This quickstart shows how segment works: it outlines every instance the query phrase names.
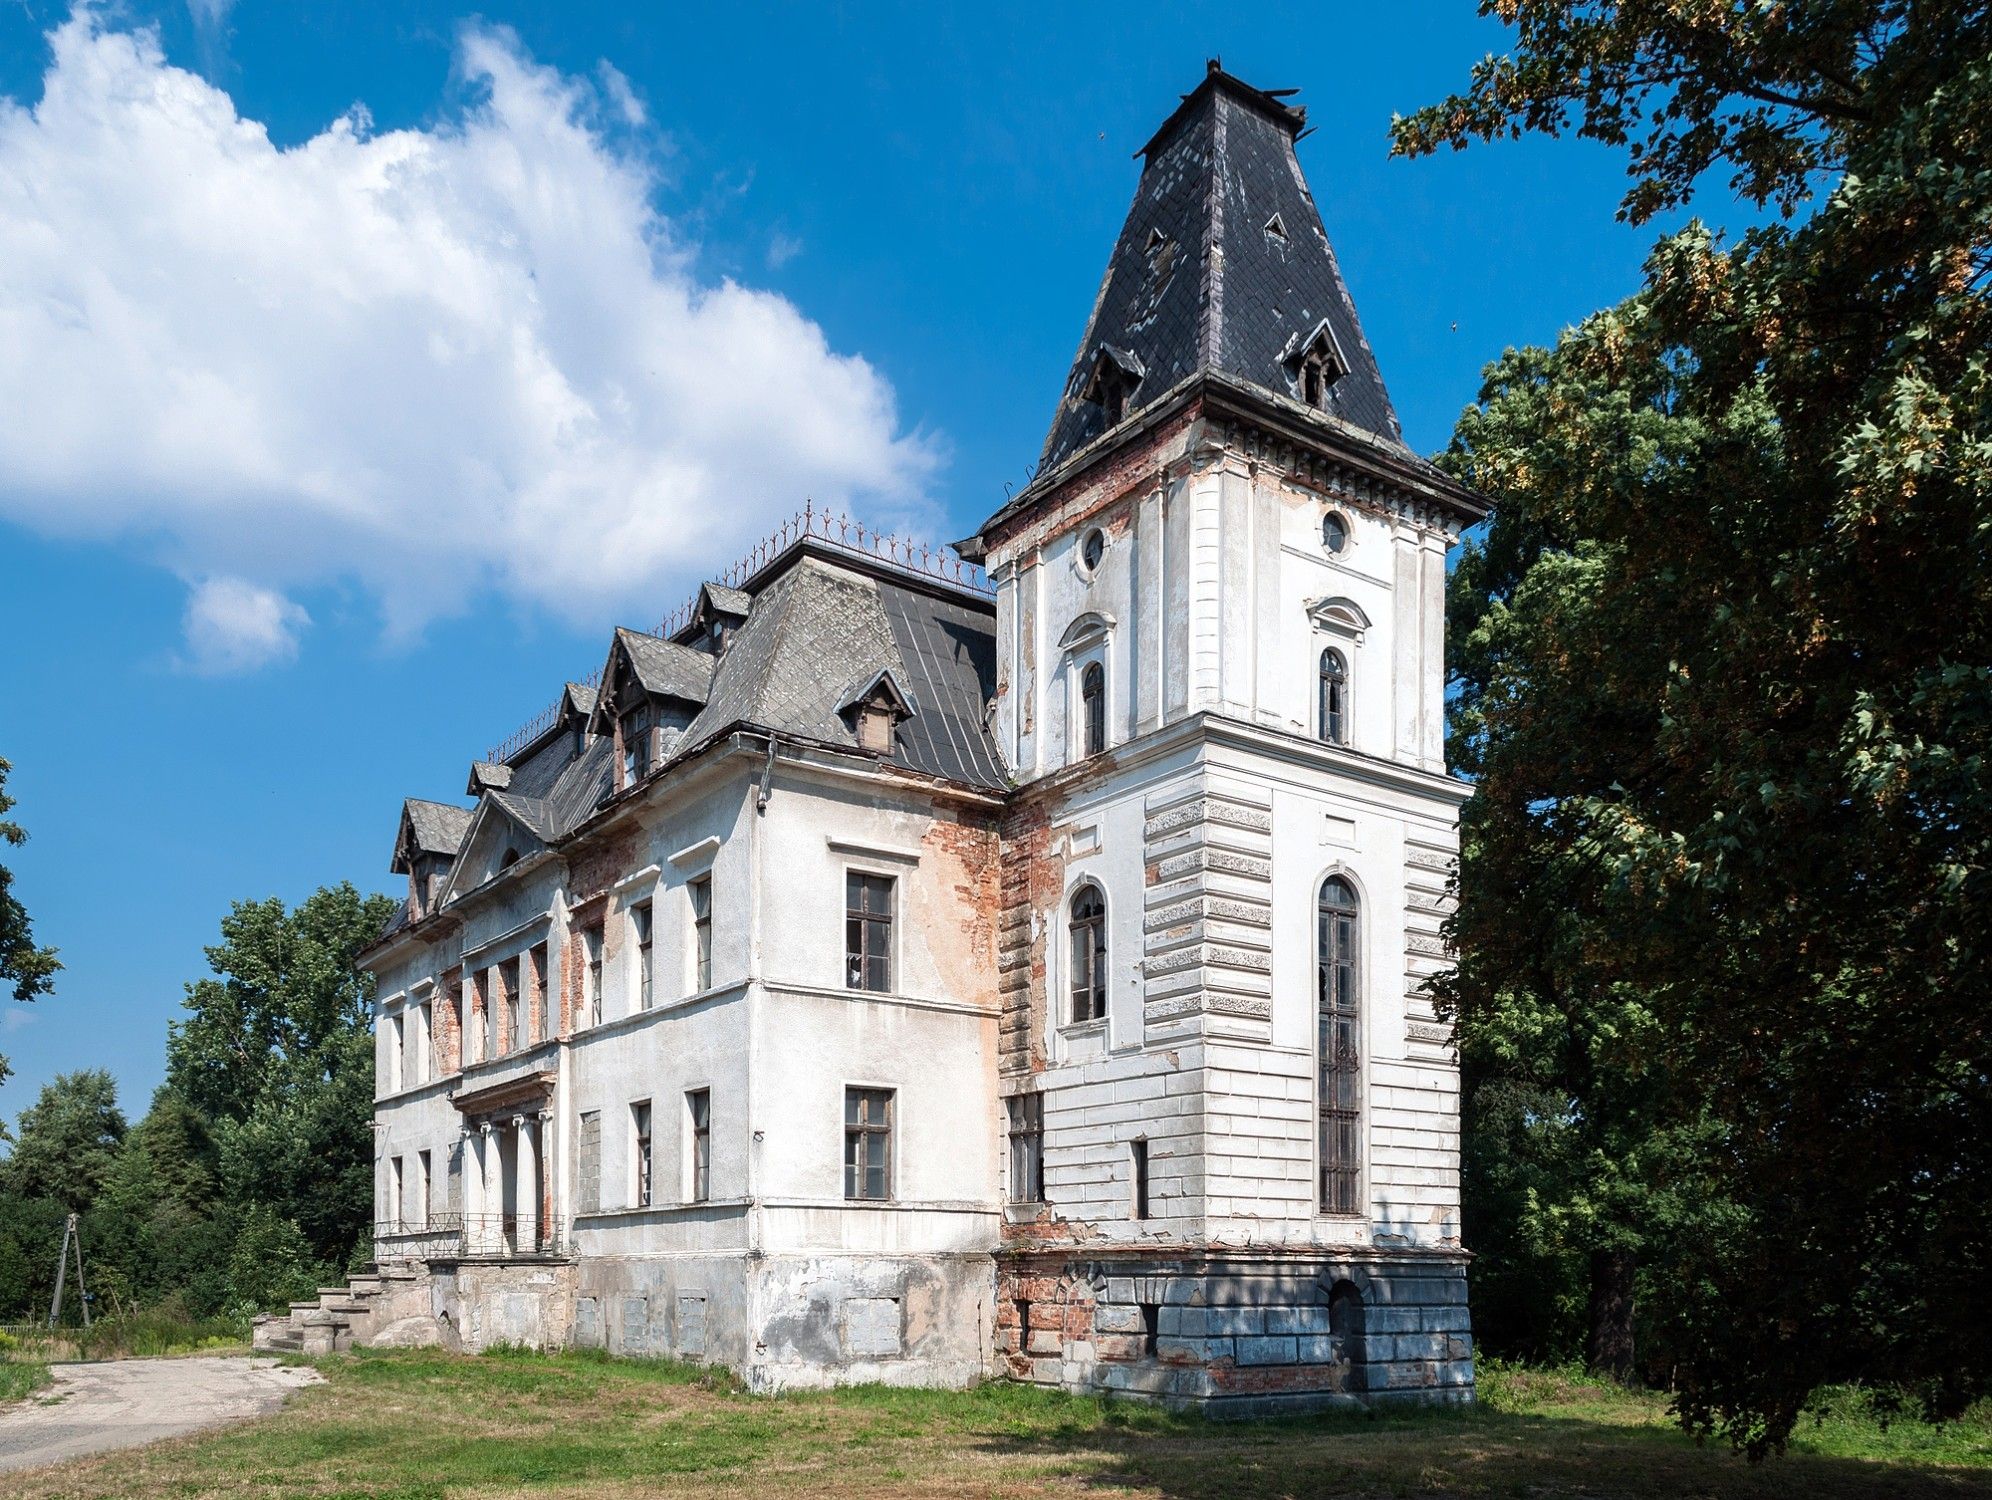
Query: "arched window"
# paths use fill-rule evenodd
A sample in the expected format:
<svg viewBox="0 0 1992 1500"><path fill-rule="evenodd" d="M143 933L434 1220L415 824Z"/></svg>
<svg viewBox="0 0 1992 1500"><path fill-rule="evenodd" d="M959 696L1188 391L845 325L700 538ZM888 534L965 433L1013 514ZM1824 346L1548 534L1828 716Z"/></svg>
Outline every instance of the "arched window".
<svg viewBox="0 0 1992 1500"><path fill-rule="evenodd" d="M1324 1213L1351 1215L1358 1213L1362 1154L1360 1101L1361 1063L1358 975L1359 905L1352 884L1336 875L1323 882L1318 901L1318 1082L1320 1205Z"/></svg>
<svg viewBox="0 0 1992 1500"><path fill-rule="evenodd" d="M1335 1282L1330 1290L1329 1315L1332 1356L1334 1361L1351 1365L1351 1390L1360 1391L1366 1388L1364 1333L1365 1317L1361 1291L1353 1282L1343 1279Z"/></svg>
<svg viewBox="0 0 1992 1500"><path fill-rule="evenodd" d="M1324 649L1320 658L1319 678L1318 731L1322 741L1339 745L1347 745L1347 699L1348 677L1346 662L1340 651L1332 647Z"/></svg>
<svg viewBox="0 0 1992 1500"><path fill-rule="evenodd" d="M1100 663L1093 662L1086 665L1081 674L1081 691L1084 753L1091 756L1105 749L1104 669Z"/></svg>
<svg viewBox="0 0 1992 1500"><path fill-rule="evenodd" d="M1069 923L1071 970L1072 1021L1076 1023L1102 1019L1106 1012L1106 980L1107 962L1106 909L1103 895L1098 886L1088 883L1075 892L1070 902Z"/></svg>

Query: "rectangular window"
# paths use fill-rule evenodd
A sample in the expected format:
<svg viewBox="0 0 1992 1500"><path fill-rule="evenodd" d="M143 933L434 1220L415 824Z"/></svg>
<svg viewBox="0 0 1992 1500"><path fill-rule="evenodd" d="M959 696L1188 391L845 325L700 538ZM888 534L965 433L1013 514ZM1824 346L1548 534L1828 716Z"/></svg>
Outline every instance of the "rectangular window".
<svg viewBox="0 0 1992 1500"><path fill-rule="evenodd" d="M1132 1144L1132 1188L1131 1217L1136 1220L1147 1220L1150 1215L1149 1190L1149 1142L1145 1139L1137 1139Z"/></svg>
<svg viewBox="0 0 1992 1500"><path fill-rule="evenodd" d="M633 1147L632 1156L633 1189L631 1202L637 1207L642 1208L650 1206L652 1199L652 1110L650 1101L645 1100L631 1106Z"/></svg>
<svg viewBox="0 0 1992 1500"><path fill-rule="evenodd" d="M577 1144L576 1212L593 1214L601 1208L601 1115L598 1110L580 1114Z"/></svg>
<svg viewBox="0 0 1992 1500"><path fill-rule="evenodd" d="M392 1228L398 1230L403 1214L403 1158L397 1156L390 1158L387 1188L387 1208L386 1217Z"/></svg>
<svg viewBox="0 0 1992 1500"><path fill-rule="evenodd" d="M425 1149L418 1154L417 1190L418 1194L415 1215L415 1223L418 1228L425 1230L429 1227L433 1186L431 1153Z"/></svg>
<svg viewBox="0 0 1992 1500"><path fill-rule="evenodd" d="M441 1076L450 1071L460 1072L463 1066L464 1004L460 971L448 979L445 985L444 1004L453 1052L446 1051L444 1037L432 1031L432 1046L435 1076Z"/></svg>
<svg viewBox="0 0 1992 1500"><path fill-rule="evenodd" d="M637 976L637 1010L646 1012L653 1005L652 932L652 905L649 900L633 905L630 910L633 933L635 939Z"/></svg>
<svg viewBox="0 0 1992 1500"><path fill-rule="evenodd" d="M708 875L692 880L687 887L693 919L693 993L701 993L712 986L712 878Z"/></svg>
<svg viewBox="0 0 1992 1500"><path fill-rule="evenodd" d="M891 1141L893 1092L889 1090L850 1088L846 1090L845 1129L845 1198L853 1200L885 1200L891 1196Z"/></svg>
<svg viewBox="0 0 1992 1500"><path fill-rule="evenodd" d="M405 1038L405 1022L402 1015L397 1014L390 1018L388 1040L387 1093L399 1092L403 1085Z"/></svg>
<svg viewBox="0 0 1992 1500"><path fill-rule="evenodd" d="M1011 1096L1006 1099L1009 1132L1009 1188L1011 1201L1015 1203L1038 1203L1044 1200L1043 1173L1043 1131L1042 1118L1043 1096L1040 1091Z"/></svg>
<svg viewBox="0 0 1992 1500"><path fill-rule="evenodd" d="M503 1030L500 1043L503 1051L510 1052L520 1050L524 1044L524 1010L521 983L521 960L515 956L501 965L499 970L503 996Z"/></svg>
<svg viewBox="0 0 1992 1500"><path fill-rule="evenodd" d="M1159 1319L1160 1305L1155 1303L1138 1303L1142 1324L1142 1351L1144 1356L1153 1357L1158 1351Z"/></svg>
<svg viewBox="0 0 1992 1500"><path fill-rule="evenodd" d="M453 1215L461 1215L463 1206L463 1166L465 1143L461 1139L452 1145L448 1154L445 1211Z"/></svg>
<svg viewBox="0 0 1992 1500"><path fill-rule="evenodd" d="M891 947L895 880L888 876L852 871L847 872L846 950L847 956L847 988L884 993L891 990Z"/></svg>
<svg viewBox="0 0 1992 1500"><path fill-rule="evenodd" d="M547 943L539 943L531 949L528 956L530 981L527 1008L528 1046L546 1037L549 1030L546 1012L546 989L549 953Z"/></svg>
<svg viewBox="0 0 1992 1500"><path fill-rule="evenodd" d="M425 1000L416 1007L414 1032L410 1040L411 1074L412 1082L418 1085L428 1082L433 1075L431 1071L433 1015L431 1001Z"/></svg>
<svg viewBox="0 0 1992 1500"><path fill-rule="evenodd" d="M711 1132L710 1090L700 1089L687 1092L687 1120L689 1144L687 1198L693 1202L709 1201L711 1194L710 1173Z"/></svg>
<svg viewBox="0 0 1992 1500"><path fill-rule="evenodd" d="M583 1011L588 1026L600 1025L602 1019L602 990L603 934L600 928L590 928L583 933L583 944L585 951L585 963Z"/></svg>

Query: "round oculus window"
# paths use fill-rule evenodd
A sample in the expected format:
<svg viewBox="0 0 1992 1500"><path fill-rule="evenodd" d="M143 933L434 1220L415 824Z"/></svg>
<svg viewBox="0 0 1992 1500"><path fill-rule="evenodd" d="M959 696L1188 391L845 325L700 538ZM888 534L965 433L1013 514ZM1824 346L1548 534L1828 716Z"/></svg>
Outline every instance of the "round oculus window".
<svg viewBox="0 0 1992 1500"><path fill-rule="evenodd" d="M1096 528L1087 533L1082 540L1080 554L1083 567L1089 573L1096 569L1103 558L1106 542L1103 532Z"/></svg>
<svg viewBox="0 0 1992 1500"><path fill-rule="evenodd" d="M1322 539L1325 550L1332 554L1341 554L1347 547L1351 538L1347 519L1339 513L1331 511L1324 516L1322 524Z"/></svg>

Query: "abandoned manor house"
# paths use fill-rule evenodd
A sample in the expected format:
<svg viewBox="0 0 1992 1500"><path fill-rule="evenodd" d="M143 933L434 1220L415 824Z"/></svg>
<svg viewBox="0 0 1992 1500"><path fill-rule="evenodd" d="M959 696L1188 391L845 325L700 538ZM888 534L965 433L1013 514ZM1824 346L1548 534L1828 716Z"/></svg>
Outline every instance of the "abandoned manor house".
<svg viewBox="0 0 1992 1500"><path fill-rule="evenodd" d="M1443 589L1447 548L1485 506L1408 450L1294 153L1305 111L1212 67L1140 152L1141 175L1031 482L944 562L809 510L659 631L616 630L599 673L469 770L467 801L407 801L391 863L409 881L406 909L361 962L377 978L376 1272L260 1328L260 1343L318 1348L365 1340L592 1347L716 1362L763 1391L862 1380L951 1387L995 1375L1243 1414L1384 1398L1470 1400L1474 1373L1460 1228L1458 1063L1425 986L1447 961L1440 935L1465 788L1443 766Z"/></svg>

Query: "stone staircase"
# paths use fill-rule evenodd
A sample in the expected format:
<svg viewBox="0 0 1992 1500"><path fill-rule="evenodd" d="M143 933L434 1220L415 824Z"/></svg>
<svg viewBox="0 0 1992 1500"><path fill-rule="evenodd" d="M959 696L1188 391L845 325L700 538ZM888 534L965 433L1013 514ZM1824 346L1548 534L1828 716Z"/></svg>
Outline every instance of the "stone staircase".
<svg viewBox="0 0 1992 1500"><path fill-rule="evenodd" d="M251 1344L257 1351L323 1355L356 1347L385 1344L416 1345L443 1343L442 1327L430 1314L426 1275L407 1267L377 1265L341 1287L320 1288L316 1300L293 1301L287 1315L265 1314L254 1319Z"/></svg>

